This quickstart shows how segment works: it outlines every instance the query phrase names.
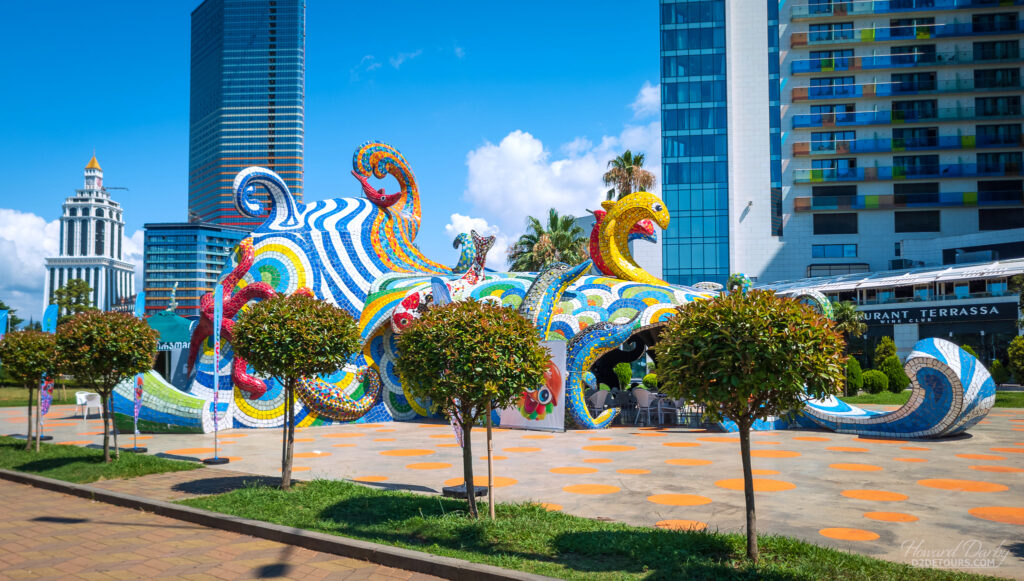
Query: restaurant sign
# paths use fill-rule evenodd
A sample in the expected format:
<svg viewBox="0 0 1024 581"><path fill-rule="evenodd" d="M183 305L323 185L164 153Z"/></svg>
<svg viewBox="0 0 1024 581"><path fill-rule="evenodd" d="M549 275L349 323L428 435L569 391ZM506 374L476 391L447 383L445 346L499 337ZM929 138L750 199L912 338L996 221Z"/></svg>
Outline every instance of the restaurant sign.
<svg viewBox="0 0 1024 581"><path fill-rule="evenodd" d="M862 310L864 317L864 322L869 325L879 325L940 322L981 321L1004 319L1017 320L1017 303L1003 302L1001 303L985 303L981 304L917 307L905 306L898 308L870 310Z"/></svg>

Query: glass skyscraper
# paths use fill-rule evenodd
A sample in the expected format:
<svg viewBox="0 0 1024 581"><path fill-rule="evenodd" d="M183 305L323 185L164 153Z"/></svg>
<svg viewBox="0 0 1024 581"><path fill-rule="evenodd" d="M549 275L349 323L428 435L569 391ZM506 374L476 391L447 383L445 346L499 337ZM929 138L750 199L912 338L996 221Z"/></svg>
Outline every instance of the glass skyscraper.
<svg viewBox="0 0 1024 581"><path fill-rule="evenodd" d="M191 59L189 169L189 211L193 218L215 224L253 229L263 220L244 217L235 210L232 198L233 179L240 170L252 166L262 166L273 170L281 176L297 199L301 200L303 177L305 0L206 0L191 14Z"/></svg>

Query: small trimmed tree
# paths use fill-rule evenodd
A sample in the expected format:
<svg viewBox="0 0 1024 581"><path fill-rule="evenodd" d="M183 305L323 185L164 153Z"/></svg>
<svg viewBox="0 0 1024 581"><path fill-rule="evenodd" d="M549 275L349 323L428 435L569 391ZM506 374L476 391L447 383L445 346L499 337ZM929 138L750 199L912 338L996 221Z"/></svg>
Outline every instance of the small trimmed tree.
<svg viewBox="0 0 1024 581"><path fill-rule="evenodd" d="M1006 367L1002 364L1000 360L994 359L990 367L990 373L993 380L997 386L1003 384L1008 383L1009 379L1009 372Z"/></svg>
<svg viewBox="0 0 1024 581"><path fill-rule="evenodd" d="M837 393L845 375L844 341L828 320L795 300L779 297L772 292L753 290L746 293L736 292L706 300L694 301L679 309L679 314L667 323L656 346L661 390L676 398L683 398L704 405L711 420L727 418L735 422L739 430L746 506L747 556L756 561L758 557L753 482L750 455L750 430L756 420L794 412L802 408L806 397L819 398Z"/></svg>
<svg viewBox="0 0 1024 581"><path fill-rule="evenodd" d="M850 396L856 396L863 387L862 369L857 359L853 357L849 357L846 364L846 380L845 395Z"/></svg>
<svg viewBox="0 0 1024 581"><path fill-rule="evenodd" d="M295 389L301 378L336 373L360 348L360 336L353 318L344 310L328 302L319 300L304 292L298 292L289 296L279 296L267 299L252 305L240 315L232 330L234 352L247 361L259 374L277 379L285 388L285 416L283 424L282 475L281 487L284 491L290 489L294 444L295 404Z"/></svg>
<svg viewBox="0 0 1024 581"><path fill-rule="evenodd" d="M60 360L59 366L62 372L73 376L81 386L88 386L100 395L103 407L104 438L103 443L105 462L110 462L109 436L111 422L109 401L116 384L151 369L157 350L158 332L139 319L128 313L92 311L86 311L72 316L57 327L56 342Z"/></svg>
<svg viewBox="0 0 1024 581"><path fill-rule="evenodd" d="M26 435L26 450L31 448L34 421L33 414L34 391L39 385L44 374L53 372L56 365L57 353L53 334L32 330L8 332L0 343L0 359L7 374L16 382L28 389L28 400L27 407L28 425Z"/></svg>
<svg viewBox="0 0 1024 581"><path fill-rule="evenodd" d="M877 394L888 389L889 385L889 379L885 374L877 370L869 370L864 372L862 377L864 384L864 389L871 394Z"/></svg>
<svg viewBox="0 0 1024 581"><path fill-rule="evenodd" d="M877 369L888 357L897 356L897 351L893 339L887 336L883 336L876 348L874 354L873 364Z"/></svg>
<svg viewBox="0 0 1024 581"><path fill-rule="evenodd" d="M477 518L471 444L472 426L487 412L489 405L499 409L512 406L525 391L536 389L542 382L551 356L539 345L540 337L533 325L514 310L471 300L466 300L432 308L399 336L398 344L401 355L396 366L404 386L417 398L430 398L445 415L455 418L463 433L463 468L470 515Z"/></svg>
<svg viewBox="0 0 1024 581"><path fill-rule="evenodd" d="M643 377L642 382L644 387L650 391L656 391L658 387L658 376L654 373L648 373Z"/></svg>
<svg viewBox="0 0 1024 581"><path fill-rule="evenodd" d="M977 352L970 345L966 344L960 346L961 348L962 349L968 353L976 359L979 359Z"/></svg>
<svg viewBox="0 0 1024 581"><path fill-rule="evenodd" d="M624 362L620 362L613 367L613 371L618 380L620 389L625 390L629 389L631 385L632 373L632 369L629 363Z"/></svg>
<svg viewBox="0 0 1024 581"><path fill-rule="evenodd" d="M1024 382L1024 336L1016 336L1010 343L1007 350L1007 366L1014 378L1019 383Z"/></svg>
<svg viewBox="0 0 1024 581"><path fill-rule="evenodd" d="M888 377L888 389L894 393L900 393L910 386L911 381L905 372L903 366L900 362L899 358L895 356L891 356L884 359L878 369Z"/></svg>

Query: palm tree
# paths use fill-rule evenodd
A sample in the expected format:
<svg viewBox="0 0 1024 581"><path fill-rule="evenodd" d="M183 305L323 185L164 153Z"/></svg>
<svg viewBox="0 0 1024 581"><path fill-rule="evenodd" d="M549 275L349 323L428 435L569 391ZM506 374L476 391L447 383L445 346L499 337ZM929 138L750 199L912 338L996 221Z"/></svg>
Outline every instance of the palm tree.
<svg viewBox="0 0 1024 581"><path fill-rule="evenodd" d="M833 317L834 323L833 328L838 332L843 334L849 348L851 340L858 338L867 332L867 325L863 322L864 316L852 301L837 302L833 304Z"/></svg>
<svg viewBox="0 0 1024 581"><path fill-rule="evenodd" d="M573 216L569 215L561 216L553 207L549 212L546 227L536 217L528 216L526 231L509 250L508 257L511 271L523 271L534 272L539 271L552 262L563 262L573 265L579 264L588 258L586 235Z"/></svg>
<svg viewBox="0 0 1024 581"><path fill-rule="evenodd" d="M604 184L614 186L607 193L607 199L612 200L613 196L617 191L617 200L625 196L636 191L647 191L655 185L655 178L653 174L643 168L646 154L640 153L634 155L630 150L626 150L623 154L608 162L608 170L603 177Z"/></svg>

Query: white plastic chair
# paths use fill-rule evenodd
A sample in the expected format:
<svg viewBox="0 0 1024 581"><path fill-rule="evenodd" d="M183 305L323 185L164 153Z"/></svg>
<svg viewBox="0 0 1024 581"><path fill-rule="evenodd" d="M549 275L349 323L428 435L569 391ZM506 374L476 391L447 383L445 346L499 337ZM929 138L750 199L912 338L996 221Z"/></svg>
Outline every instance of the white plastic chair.
<svg viewBox="0 0 1024 581"><path fill-rule="evenodd" d="M647 390L642 388L634 388L631 393L636 399L637 404L634 424L636 425L639 421L641 413L646 413L646 425L651 425L651 408L655 405L655 398L654 394Z"/></svg>
<svg viewBox="0 0 1024 581"><path fill-rule="evenodd" d="M666 397L660 397L656 398L657 408L656 414L660 424L671 423L665 419L667 417L675 421L672 423L678 423L677 415L678 411L676 405L673 400Z"/></svg>
<svg viewBox="0 0 1024 581"><path fill-rule="evenodd" d="M83 418L88 420L88 414L89 410L94 408L97 412L98 416L102 417L102 401L99 394L95 393L87 393L85 396L85 412Z"/></svg>
<svg viewBox="0 0 1024 581"><path fill-rule="evenodd" d="M75 393L76 401L76 413L84 413L85 406L86 402L86 396L90 393L83 391L79 391Z"/></svg>
<svg viewBox="0 0 1024 581"><path fill-rule="evenodd" d="M606 390L598 390L589 396L587 399L592 412L595 417L601 413L606 409L606 403L610 392Z"/></svg>

